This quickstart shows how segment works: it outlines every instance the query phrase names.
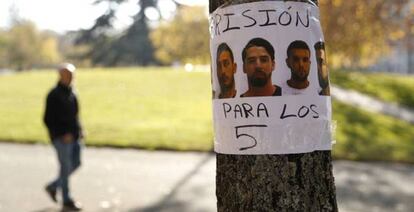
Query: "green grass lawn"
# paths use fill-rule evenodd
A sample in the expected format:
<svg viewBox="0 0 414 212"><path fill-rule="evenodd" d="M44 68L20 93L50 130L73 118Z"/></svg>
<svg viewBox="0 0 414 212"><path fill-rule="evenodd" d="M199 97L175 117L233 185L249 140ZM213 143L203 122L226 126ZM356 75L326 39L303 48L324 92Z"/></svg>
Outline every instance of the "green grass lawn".
<svg viewBox="0 0 414 212"><path fill-rule="evenodd" d="M391 117L362 110L334 101L333 104L333 120L337 122L336 139L336 143L333 147L333 154L335 158L357 160L380 160L387 161L414 162L414 125Z"/></svg>
<svg viewBox="0 0 414 212"><path fill-rule="evenodd" d="M135 67L126 69L84 70L78 70L77 75L76 86L78 91L81 107L81 117L88 134L86 144L127 147L136 147L148 149L206 150L212 150L211 96L210 77L208 72L197 72L191 73L157 68L138 71ZM5 76L0 76L0 140L4 140L20 142L48 142L47 133L42 121L46 93L56 84L57 77L55 72L49 71L37 71Z"/></svg>
<svg viewBox="0 0 414 212"><path fill-rule="evenodd" d="M145 149L161 149L211 151L213 144L213 139L211 115L211 99L210 74L206 72L195 72L191 73L158 68L138 70L138 68L78 70L76 85L80 99L82 121L88 133L86 143L90 145L103 146L133 147ZM334 101L334 118L337 122L336 141L333 152L335 158L359 160L380 160L414 162L414 125L386 116L363 111ZM48 143L47 133L42 121L46 93L56 84L57 74L51 71L36 71L0 76L0 141L10 141L24 143ZM372 76L366 78L368 84L374 84L378 81ZM341 80L345 81L353 77L342 76Z"/></svg>
<svg viewBox="0 0 414 212"><path fill-rule="evenodd" d="M414 76L400 75L395 74L375 73L366 73L338 70L332 72L331 77L332 83L344 88L356 90L360 92L373 96L382 100L390 102L394 102L407 107L414 108Z"/></svg>

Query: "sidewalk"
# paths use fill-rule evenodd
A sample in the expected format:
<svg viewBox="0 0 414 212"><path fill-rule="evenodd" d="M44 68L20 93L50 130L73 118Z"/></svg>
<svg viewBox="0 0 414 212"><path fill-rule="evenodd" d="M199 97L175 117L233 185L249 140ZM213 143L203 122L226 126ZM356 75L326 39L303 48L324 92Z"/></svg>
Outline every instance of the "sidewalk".
<svg viewBox="0 0 414 212"><path fill-rule="evenodd" d="M103 148L88 148L84 151L82 168L72 178L72 193L84 206L84 211L91 212L99 211L164 212L211 212L216 211L215 189L215 154L201 153L183 153L159 151L153 152L137 150L127 150ZM414 211L414 165L379 163L365 163L342 161L335 161L334 166L334 173L336 178L337 196L340 211ZM8 212L12 211L23 212L30 211L35 212L51 212L60 211L60 207L49 200L43 190L43 186L56 174L57 166L53 149L49 146L37 145L20 145L0 143L0 211Z"/></svg>
<svg viewBox="0 0 414 212"><path fill-rule="evenodd" d="M393 103L384 102L364 94L357 92L358 91L344 89L336 86L331 86L332 98L336 99L341 102L347 104L358 107L362 109L367 110L371 112L375 112L384 114L389 115L394 117L408 122L414 125L414 111L409 108L403 107Z"/></svg>

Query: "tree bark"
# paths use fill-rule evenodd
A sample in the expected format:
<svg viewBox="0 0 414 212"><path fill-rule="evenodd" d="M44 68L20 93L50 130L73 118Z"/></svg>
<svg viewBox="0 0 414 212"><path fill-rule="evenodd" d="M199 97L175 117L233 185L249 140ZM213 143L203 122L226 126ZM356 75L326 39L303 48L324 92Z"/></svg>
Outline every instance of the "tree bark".
<svg viewBox="0 0 414 212"><path fill-rule="evenodd" d="M237 155L217 154L216 188L217 204L218 211L240 212L244 211L248 212L253 211L312 211L338 211L337 206L334 179L332 171L332 164L331 151L316 151L310 153L300 154L278 155ZM209 0L210 6L210 13L223 4L236 4L257 1L259 0Z"/></svg>

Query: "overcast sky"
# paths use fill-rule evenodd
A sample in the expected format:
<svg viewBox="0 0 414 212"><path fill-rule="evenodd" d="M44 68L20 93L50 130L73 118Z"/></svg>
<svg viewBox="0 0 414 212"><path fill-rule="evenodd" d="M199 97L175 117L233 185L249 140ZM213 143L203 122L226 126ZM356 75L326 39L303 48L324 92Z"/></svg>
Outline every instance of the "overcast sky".
<svg viewBox="0 0 414 212"><path fill-rule="evenodd" d="M10 21L10 17L9 13L10 9L13 5L17 10L20 17L30 20L36 23L37 27L41 29L50 29L61 33L68 30L76 30L82 28L87 28L91 27L97 17L105 12L107 8L107 4L103 3L99 5L91 5L95 0L0 0L0 27L7 27ZM116 27L121 28L132 22L130 16L136 13L139 9L136 5L137 0L129 0L129 2L119 8L117 15ZM161 3L163 15L168 17L169 14L175 9L173 4L171 4L170 0L159 0ZM191 4L204 5L208 4L208 0L177 0L183 3ZM150 12L152 11L147 11L148 15L156 17L158 15Z"/></svg>

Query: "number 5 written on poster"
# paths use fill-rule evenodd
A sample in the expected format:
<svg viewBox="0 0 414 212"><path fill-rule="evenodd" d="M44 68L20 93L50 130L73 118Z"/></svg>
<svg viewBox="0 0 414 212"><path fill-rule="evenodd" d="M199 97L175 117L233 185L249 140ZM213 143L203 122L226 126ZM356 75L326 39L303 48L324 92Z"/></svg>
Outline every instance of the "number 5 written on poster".
<svg viewBox="0 0 414 212"><path fill-rule="evenodd" d="M268 126L266 125L243 125L241 126L236 126L235 128L236 138L238 139L241 137L248 137L250 141L251 139L252 145L248 146L242 147L239 148L240 151L243 151L256 147L258 142L254 136L246 133L242 133L241 130L247 128L263 128Z"/></svg>

